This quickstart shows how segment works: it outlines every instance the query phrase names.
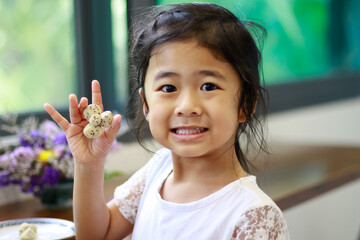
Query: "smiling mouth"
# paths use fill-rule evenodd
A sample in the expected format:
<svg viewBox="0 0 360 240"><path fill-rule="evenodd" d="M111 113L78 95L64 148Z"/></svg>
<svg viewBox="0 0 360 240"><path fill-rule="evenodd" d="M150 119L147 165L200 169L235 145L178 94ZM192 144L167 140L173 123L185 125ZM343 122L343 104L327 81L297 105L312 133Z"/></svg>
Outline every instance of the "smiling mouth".
<svg viewBox="0 0 360 240"><path fill-rule="evenodd" d="M198 127L196 128L177 128L171 129L171 132L175 133L179 135L188 135L199 134L207 131L209 129L207 128Z"/></svg>

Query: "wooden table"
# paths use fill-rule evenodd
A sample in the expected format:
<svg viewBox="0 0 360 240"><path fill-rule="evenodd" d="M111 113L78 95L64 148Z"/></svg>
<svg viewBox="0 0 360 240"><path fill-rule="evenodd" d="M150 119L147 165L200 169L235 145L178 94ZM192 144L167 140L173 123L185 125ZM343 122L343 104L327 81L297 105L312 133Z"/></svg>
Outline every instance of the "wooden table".
<svg viewBox="0 0 360 240"><path fill-rule="evenodd" d="M268 156L257 157L259 160L254 163L261 173L257 175L258 182L261 188L271 196L283 211L289 208L356 179L360 178L360 147L350 147L296 146L282 146L274 148L273 153ZM73 221L72 209L50 210L43 207L38 199L33 199L0 206L0 221L12 219L40 217L46 217L59 218ZM114 188L118 185L125 181L126 177L105 182L105 198L108 200L112 199ZM309 172L312 172L311 177L307 177Z"/></svg>
<svg viewBox="0 0 360 240"><path fill-rule="evenodd" d="M276 203L282 210L284 210L320 195L359 178L360 178L360 147L312 146L283 146L274 147L274 152L267 157L260 160L259 166L261 173L257 175L258 184Z"/></svg>
<svg viewBox="0 0 360 240"><path fill-rule="evenodd" d="M28 200L13 203L2 206L0 206L0 221L16 219L27 218L55 218L68 220L73 222L73 212L71 207L63 209L49 209L44 207L41 203L40 199L33 198ZM112 198L115 187L123 183L128 177L122 177L107 181L104 187L104 191L105 199L109 202ZM75 237L65 238L64 240L75 240Z"/></svg>
<svg viewBox="0 0 360 240"><path fill-rule="evenodd" d="M72 208L58 209L51 209L45 208L41 203L41 199L34 198L27 200L13 203L2 206L0 206L0 221L13 219L28 218L40 217L49 218L58 218L73 221L73 217ZM126 176L110 180L105 183L104 190L105 199L109 202L112 198L115 187L123 183L127 178Z"/></svg>

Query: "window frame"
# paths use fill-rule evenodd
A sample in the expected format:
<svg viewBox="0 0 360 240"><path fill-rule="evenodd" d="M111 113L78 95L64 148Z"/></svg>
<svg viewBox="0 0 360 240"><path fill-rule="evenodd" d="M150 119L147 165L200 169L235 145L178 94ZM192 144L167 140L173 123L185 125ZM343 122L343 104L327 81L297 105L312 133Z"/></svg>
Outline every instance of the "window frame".
<svg viewBox="0 0 360 240"><path fill-rule="evenodd" d="M114 109L115 107L114 69L111 18L111 1L85 0L74 0L75 18L75 27L77 62L77 95L86 97L91 100L91 81L95 79L99 80L101 84L103 95L103 104L108 109Z"/></svg>
<svg viewBox="0 0 360 240"><path fill-rule="evenodd" d="M266 88L270 97L269 104L268 102L269 107L268 111L270 114L293 109L307 107L314 105L322 104L360 96L360 73L349 73L341 76L336 76L324 78L316 78L306 79L306 81L302 81L291 83L278 84L267 86Z"/></svg>

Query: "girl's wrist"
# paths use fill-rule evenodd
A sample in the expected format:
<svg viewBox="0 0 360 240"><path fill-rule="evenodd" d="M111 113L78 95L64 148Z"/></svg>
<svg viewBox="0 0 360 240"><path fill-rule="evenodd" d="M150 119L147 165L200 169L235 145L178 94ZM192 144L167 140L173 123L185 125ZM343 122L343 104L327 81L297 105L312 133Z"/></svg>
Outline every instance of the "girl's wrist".
<svg viewBox="0 0 360 240"><path fill-rule="evenodd" d="M104 169L104 164L105 160L98 159L96 160L84 162L78 161L77 162L75 158L74 163L75 171L82 173L91 173L89 174L95 173L100 171L103 175Z"/></svg>

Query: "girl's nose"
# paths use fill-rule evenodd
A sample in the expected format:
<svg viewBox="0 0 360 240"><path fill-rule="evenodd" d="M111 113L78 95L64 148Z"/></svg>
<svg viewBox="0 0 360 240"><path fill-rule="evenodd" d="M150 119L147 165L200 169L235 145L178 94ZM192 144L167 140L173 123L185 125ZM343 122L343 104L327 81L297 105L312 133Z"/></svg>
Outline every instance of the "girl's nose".
<svg viewBox="0 0 360 240"><path fill-rule="evenodd" d="M192 92L185 92L179 96L176 107L175 112L177 116L181 116L188 117L201 115L202 111L201 104L200 100L196 93Z"/></svg>

